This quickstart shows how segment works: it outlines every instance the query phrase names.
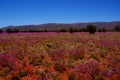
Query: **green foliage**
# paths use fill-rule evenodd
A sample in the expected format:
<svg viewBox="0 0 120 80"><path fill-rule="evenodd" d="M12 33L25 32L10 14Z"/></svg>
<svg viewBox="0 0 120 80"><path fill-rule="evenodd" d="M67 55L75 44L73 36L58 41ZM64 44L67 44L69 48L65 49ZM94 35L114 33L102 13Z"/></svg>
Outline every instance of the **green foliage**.
<svg viewBox="0 0 120 80"><path fill-rule="evenodd" d="M43 32L48 32L48 30L46 29L44 29Z"/></svg>
<svg viewBox="0 0 120 80"><path fill-rule="evenodd" d="M7 28L6 32L9 33L16 33L20 32L19 29L16 28L14 29Z"/></svg>
<svg viewBox="0 0 120 80"><path fill-rule="evenodd" d="M27 32L39 32L36 30L30 30Z"/></svg>
<svg viewBox="0 0 120 80"><path fill-rule="evenodd" d="M114 27L114 30L119 32L120 30L120 25L119 27L118 25Z"/></svg>
<svg viewBox="0 0 120 80"><path fill-rule="evenodd" d="M74 28L74 32L79 32L80 30L76 28Z"/></svg>
<svg viewBox="0 0 120 80"><path fill-rule="evenodd" d="M58 31L62 32L66 32L66 30L65 29L61 29Z"/></svg>
<svg viewBox="0 0 120 80"><path fill-rule="evenodd" d="M102 32L106 32L106 28L104 27L102 27Z"/></svg>
<svg viewBox="0 0 120 80"><path fill-rule="evenodd" d="M19 31L19 29L14 29L14 31L12 32L18 33Z"/></svg>
<svg viewBox="0 0 120 80"><path fill-rule="evenodd" d="M71 26L71 28L69 28L69 32L72 33L74 32L74 30Z"/></svg>
<svg viewBox="0 0 120 80"><path fill-rule="evenodd" d="M83 32L87 32L87 28L82 28L78 31Z"/></svg>
<svg viewBox="0 0 120 80"><path fill-rule="evenodd" d="M11 33L13 31L9 28L8 27L6 31L8 32L6 33Z"/></svg>
<svg viewBox="0 0 120 80"><path fill-rule="evenodd" d="M103 28L98 29L98 32L102 32L105 33L106 32L106 28L105 27L101 27Z"/></svg>
<svg viewBox="0 0 120 80"><path fill-rule="evenodd" d="M90 34L94 34L95 33L97 28L95 27L97 26L89 25L85 28L87 28L87 32L88 30Z"/></svg>
<svg viewBox="0 0 120 80"><path fill-rule="evenodd" d="M102 32L102 29L99 29L98 32Z"/></svg>
<svg viewBox="0 0 120 80"><path fill-rule="evenodd" d="M0 29L0 33L4 32L2 31L4 30Z"/></svg>
<svg viewBox="0 0 120 80"><path fill-rule="evenodd" d="M43 30L34 30L22 31L25 32L32 32L30 33L35 32L51 32L46 29Z"/></svg>

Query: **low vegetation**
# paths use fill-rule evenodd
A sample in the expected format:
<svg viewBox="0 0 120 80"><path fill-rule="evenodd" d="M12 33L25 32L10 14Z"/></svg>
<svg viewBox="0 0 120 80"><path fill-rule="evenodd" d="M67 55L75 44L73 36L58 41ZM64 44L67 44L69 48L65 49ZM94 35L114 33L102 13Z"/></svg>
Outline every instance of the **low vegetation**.
<svg viewBox="0 0 120 80"><path fill-rule="evenodd" d="M56 33L64 32L68 32L72 33L77 32L89 32L90 34L94 34L96 32L104 32L102 33L109 32L120 32L120 26L116 25L116 26L112 28L114 29L107 29L104 27L96 28L98 27L91 24L89 25L85 26L87 27L79 28L71 27L68 29L60 28L62 29L50 30L45 29L39 30L33 30L35 29L27 30L21 30L16 27L17 28L7 28L7 29L3 31L4 30L0 29L0 33L4 32L11 33L25 32L32 32L30 33L35 32L58 32Z"/></svg>
<svg viewBox="0 0 120 80"><path fill-rule="evenodd" d="M120 37L119 32L112 32L102 33L96 32L96 34L92 35L86 32L76 33L75 32L72 34L68 32L64 33L64 32L57 34L59 33L53 32L48 32L46 33L43 32L39 33L16 33L10 34L4 33L0 34L0 80L120 80Z"/></svg>

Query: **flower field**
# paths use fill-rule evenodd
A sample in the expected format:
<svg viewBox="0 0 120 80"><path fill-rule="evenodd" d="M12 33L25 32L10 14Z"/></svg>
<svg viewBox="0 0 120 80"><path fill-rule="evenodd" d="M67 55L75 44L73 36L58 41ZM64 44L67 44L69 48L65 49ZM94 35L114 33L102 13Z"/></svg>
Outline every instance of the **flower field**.
<svg viewBox="0 0 120 80"><path fill-rule="evenodd" d="M120 33L118 32L99 33L93 34L85 33L83 32L70 34L72 33L62 33L48 32L44 33L40 32L42 33L14 33L10 34L4 33L0 34L0 80L120 80Z"/></svg>

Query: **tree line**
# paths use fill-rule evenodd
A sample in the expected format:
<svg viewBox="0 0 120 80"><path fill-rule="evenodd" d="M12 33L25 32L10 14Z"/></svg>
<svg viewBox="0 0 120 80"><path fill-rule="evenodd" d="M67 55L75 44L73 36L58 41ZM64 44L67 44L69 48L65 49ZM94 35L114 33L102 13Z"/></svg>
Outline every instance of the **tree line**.
<svg viewBox="0 0 120 80"><path fill-rule="evenodd" d="M97 29L97 27L93 25L89 24L91 25L87 25L86 27L80 29L76 28L74 28L72 27L67 30L68 29L64 29L50 30L45 29L43 30L25 30L21 31L18 29L17 28L13 29L7 28L5 32L9 33L13 33L24 32L58 32L56 33L65 32L71 32L69 33L78 32L89 32L90 34L94 34L96 32L100 32L113 31L120 32L120 26L115 26L113 30L106 30L106 28L104 27ZM0 33L4 32L1 28L0 30Z"/></svg>

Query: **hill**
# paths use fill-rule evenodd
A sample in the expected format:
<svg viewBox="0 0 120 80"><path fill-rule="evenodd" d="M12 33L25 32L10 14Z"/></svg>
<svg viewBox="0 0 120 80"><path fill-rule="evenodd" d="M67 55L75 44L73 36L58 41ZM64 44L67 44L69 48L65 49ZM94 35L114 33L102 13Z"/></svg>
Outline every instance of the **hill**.
<svg viewBox="0 0 120 80"><path fill-rule="evenodd" d="M108 30L109 30L113 29L116 25L120 26L120 21L115 21L111 22L93 22L79 23L72 23L68 24L56 23L51 23L36 25L27 25L13 26L9 26L2 28L4 31L8 28L13 29L19 29L21 31L36 30L52 30L67 29L67 31L70 27L71 29L71 27L80 29L85 27L90 24L95 25L93 26L97 26L98 29L104 27Z"/></svg>

